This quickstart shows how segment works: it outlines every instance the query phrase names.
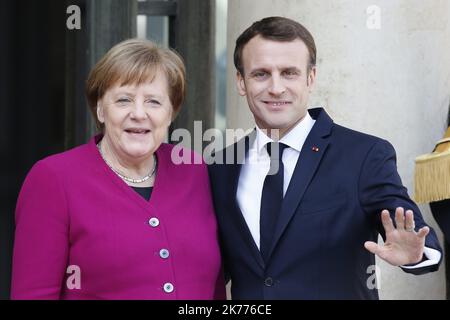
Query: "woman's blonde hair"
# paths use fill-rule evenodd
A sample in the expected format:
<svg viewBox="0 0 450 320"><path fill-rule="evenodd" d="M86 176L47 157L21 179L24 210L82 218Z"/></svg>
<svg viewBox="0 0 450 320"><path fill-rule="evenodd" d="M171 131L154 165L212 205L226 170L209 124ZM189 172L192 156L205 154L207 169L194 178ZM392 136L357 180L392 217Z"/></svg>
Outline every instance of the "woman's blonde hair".
<svg viewBox="0 0 450 320"><path fill-rule="evenodd" d="M97 106L98 100L102 98L107 90L118 84L121 86L128 85L139 85L145 82L151 82L154 78L159 70L165 73L168 83L169 98L173 107L173 119L177 115L180 110L185 97L186 83L185 79L186 75L185 66L181 57L173 49L161 47L148 40L136 39L131 39L120 43L111 48L106 54L94 67L89 74L86 85L86 93L89 107L96 121L97 128L102 131L104 127L100 122L97 116Z"/></svg>

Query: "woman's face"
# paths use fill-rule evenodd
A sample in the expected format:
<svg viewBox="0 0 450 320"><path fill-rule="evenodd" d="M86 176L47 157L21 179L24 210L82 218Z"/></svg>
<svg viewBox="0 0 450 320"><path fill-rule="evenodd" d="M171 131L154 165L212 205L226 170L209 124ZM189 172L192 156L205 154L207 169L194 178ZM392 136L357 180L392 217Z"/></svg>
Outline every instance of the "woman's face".
<svg viewBox="0 0 450 320"><path fill-rule="evenodd" d="M168 128L171 122L173 109L168 92L168 82L164 73L158 70L152 82L146 82L138 86L130 85L121 86L117 85L109 89L102 98L98 102L97 112L99 121L103 123L105 128L104 137L107 141L109 147L120 157L140 159L146 158L158 148L165 138Z"/></svg>

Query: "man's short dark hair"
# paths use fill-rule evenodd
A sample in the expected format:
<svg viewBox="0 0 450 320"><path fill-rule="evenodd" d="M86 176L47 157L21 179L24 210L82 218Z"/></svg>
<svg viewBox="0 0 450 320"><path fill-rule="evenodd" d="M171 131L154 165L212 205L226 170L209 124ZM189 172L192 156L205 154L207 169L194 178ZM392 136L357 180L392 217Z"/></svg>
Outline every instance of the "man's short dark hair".
<svg viewBox="0 0 450 320"><path fill-rule="evenodd" d="M312 35L303 25L293 20L282 17L267 17L254 23L240 35L236 41L236 44L234 54L234 63L236 68L242 76L244 73L242 59L242 54L244 46L253 38L259 35L265 39L283 42L289 42L298 39L302 40L307 47L309 52L308 73L316 64L316 52L317 54L315 43Z"/></svg>

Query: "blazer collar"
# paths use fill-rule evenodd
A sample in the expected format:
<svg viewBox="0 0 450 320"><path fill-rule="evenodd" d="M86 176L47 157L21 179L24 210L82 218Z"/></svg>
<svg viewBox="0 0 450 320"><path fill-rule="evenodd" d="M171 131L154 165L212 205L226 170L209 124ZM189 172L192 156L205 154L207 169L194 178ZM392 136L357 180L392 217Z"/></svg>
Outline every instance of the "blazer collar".
<svg viewBox="0 0 450 320"><path fill-rule="evenodd" d="M329 144L329 139L332 132L333 122L323 108L317 108L308 110L312 118L316 121L307 138L302 148L290 183L285 195L283 202L282 207L277 223L271 249L269 253L269 258L281 237L284 231L295 213L303 197L305 192L317 170Z"/></svg>

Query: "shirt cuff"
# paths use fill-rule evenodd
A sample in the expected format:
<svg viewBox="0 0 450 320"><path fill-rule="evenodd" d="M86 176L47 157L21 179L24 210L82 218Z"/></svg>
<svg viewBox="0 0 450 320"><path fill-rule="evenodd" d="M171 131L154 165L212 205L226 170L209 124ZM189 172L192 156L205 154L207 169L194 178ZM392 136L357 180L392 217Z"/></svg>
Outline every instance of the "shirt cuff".
<svg viewBox="0 0 450 320"><path fill-rule="evenodd" d="M441 258L442 253L438 251L438 250L426 247L424 247L424 255L427 259L415 265L407 265L401 266L401 268L410 269L425 267L438 264Z"/></svg>

